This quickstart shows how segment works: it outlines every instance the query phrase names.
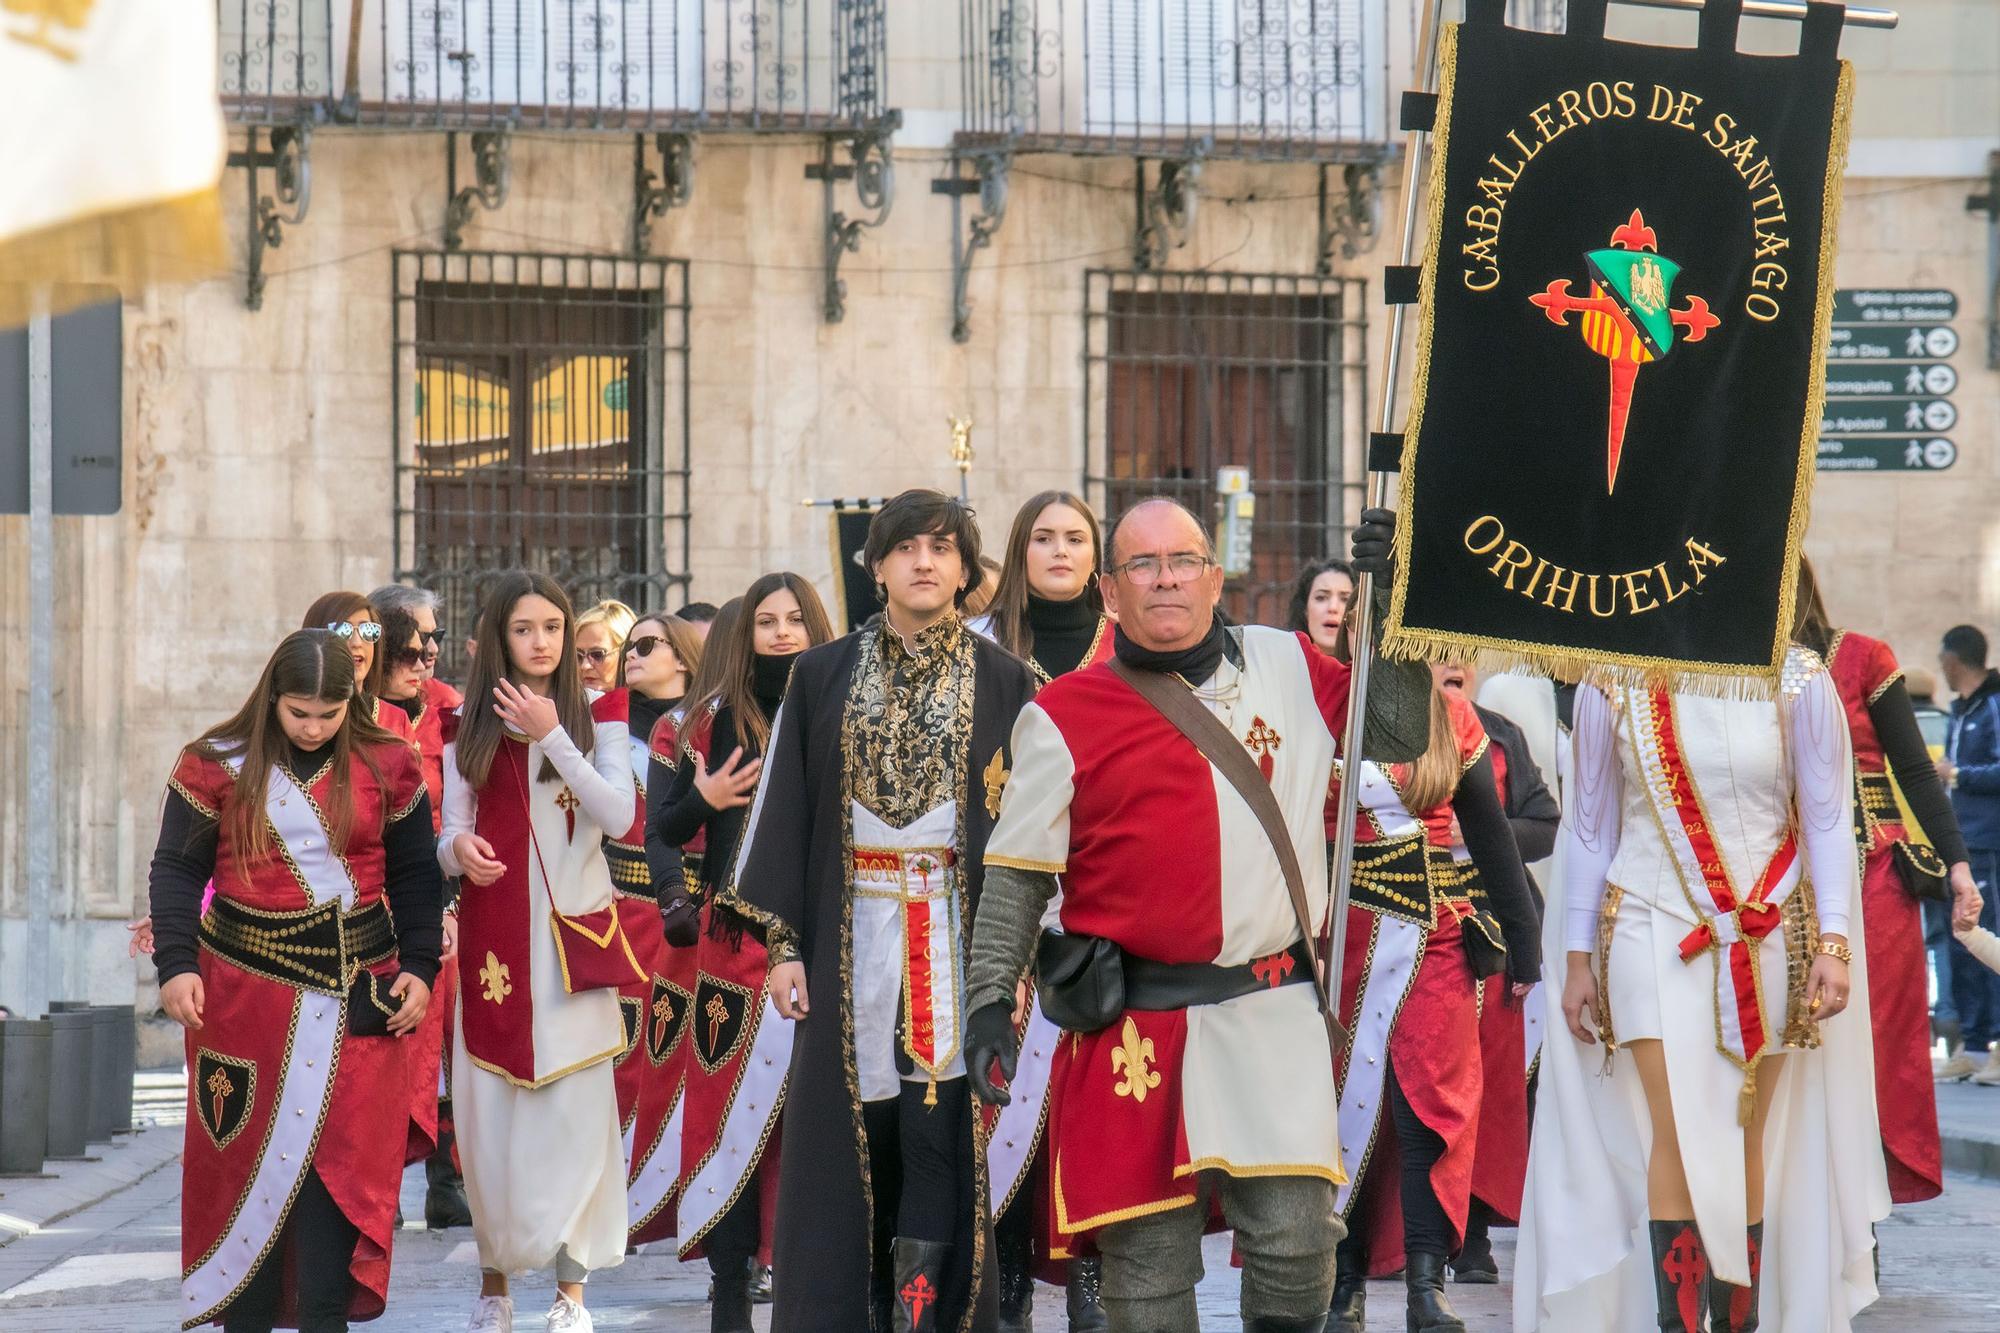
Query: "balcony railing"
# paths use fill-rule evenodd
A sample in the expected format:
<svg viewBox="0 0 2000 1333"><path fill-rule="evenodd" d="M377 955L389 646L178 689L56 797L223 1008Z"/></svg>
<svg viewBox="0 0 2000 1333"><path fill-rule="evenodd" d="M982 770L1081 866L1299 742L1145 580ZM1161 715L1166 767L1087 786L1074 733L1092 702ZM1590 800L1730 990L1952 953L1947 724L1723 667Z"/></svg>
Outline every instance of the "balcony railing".
<svg viewBox="0 0 2000 1333"><path fill-rule="evenodd" d="M1086 153L1336 160L1377 158L1387 137L1386 0L960 0L964 116L959 145Z"/></svg>
<svg viewBox="0 0 2000 1333"><path fill-rule="evenodd" d="M886 0L219 0L222 100L232 118L251 124L339 121L392 128L478 129L504 127L640 131L725 130L816 130L868 125L882 115L886 102Z"/></svg>

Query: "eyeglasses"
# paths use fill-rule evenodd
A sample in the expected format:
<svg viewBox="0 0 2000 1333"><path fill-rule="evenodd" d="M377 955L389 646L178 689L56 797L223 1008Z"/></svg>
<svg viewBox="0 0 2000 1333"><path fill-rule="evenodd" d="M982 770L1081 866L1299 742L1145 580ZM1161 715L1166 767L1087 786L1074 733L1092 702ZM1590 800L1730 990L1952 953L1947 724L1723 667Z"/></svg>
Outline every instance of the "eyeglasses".
<svg viewBox="0 0 2000 1333"><path fill-rule="evenodd" d="M633 639L626 644L625 651L627 656L635 655L641 658L649 657L657 648L668 645L664 636L647 635Z"/></svg>
<svg viewBox="0 0 2000 1333"><path fill-rule="evenodd" d="M435 658L437 649L407 648L398 650L391 654L391 664L406 667L418 667Z"/></svg>
<svg viewBox="0 0 2000 1333"><path fill-rule="evenodd" d="M444 634L444 627L440 626L430 631L417 631L418 636L426 650L435 652L438 647Z"/></svg>
<svg viewBox="0 0 2000 1333"><path fill-rule="evenodd" d="M1122 574L1138 586L1150 586L1159 580L1163 571L1170 571L1176 581L1187 581L1198 577L1216 562L1202 554L1183 552L1162 557L1150 555L1135 557L1109 570L1114 575Z"/></svg>
<svg viewBox="0 0 2000 1333"><path fill-rule="evenodd" d="M376 622L370 621L357 624L353 622L342 622L325 625L325 630L341 640L348 640L358 636L362 642L372 644L378 642L382 635L382 626Z"/></svg>
<svg viewBox="0 0 2000 1333"><path fill-rule="evenodd" d="M610 650L602 648L576 649L575 654L579 665L601 666L612 654Z"/></svg>

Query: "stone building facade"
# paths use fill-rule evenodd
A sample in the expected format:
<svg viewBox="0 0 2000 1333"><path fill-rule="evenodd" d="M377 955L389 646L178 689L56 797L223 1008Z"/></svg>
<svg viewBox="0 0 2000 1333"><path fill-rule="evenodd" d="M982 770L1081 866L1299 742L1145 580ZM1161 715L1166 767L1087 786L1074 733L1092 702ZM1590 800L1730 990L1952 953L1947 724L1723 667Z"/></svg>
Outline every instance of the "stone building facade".
<svg viewBox="0 0 2000 1333"><path fill-rule="evenodd" d="M262 309L246 309L251 225L239 204L230 223L237 273L128 302L123 315L124 507L116 517L58 520L57 791L25 790L22 652L1 657L0 1004L15 1003L25 937L22 827L49 818L60 828L56 993L113 1002L135 994L122 923L141 910L162 779L178 745L237 706L275 640L319 593L420 573L454 594L450 629L466 630L473 569L539 552L575 575L580 597L723 601L767 568L794 568L835 590L827 513L801 500L885 495L913 483L955 488L947 417L975 421L969 493L996 547L1020 498L1046 487L1080 488L1096 503L1163 488L1207 504L1218 465L1250 465L1259 505L1255 564L1232 594L1241 613L1271 617L1284 576L1357 509L1386 323L1378 285L1401 219L1388 107L1409 70L1416 23L1409 0L1291 0L1301 14L1340 18L1356 90L1294 106L1255 151L1215 147L1201 167L1192 217L1176 212L1163 131L1076 122L1093 84L1048 53L1077 48L1079 34L1048 38L1054 4L807 3L852 50L876 43L866 120L893 110L894 207L839 257L845 313L827 321L827 189L808 168L853 162L853 139L801 116L849 97L824 54L794 53L803 100L689 127L694 175L685 201L651 220L644 258L633 252L635 148L657 178L666 166L651 133L527 123L507 137L505 200L471 204L458 249L447 251L446 123L394 107L310 132L310 209L261 255ZM1926 664L1945 624L2000 622L2000 377L1985 357L1995 258L1990 221L1965 209L2000 143L2000 9L1979 0L1907 0L1900 31L1846 35L1861 78L1837 272L1841 287L1947 288L1957 293L1956 464L1940 472L1822 475L1810 542L1838 616ZM1007 163L1005 213L969 265L964 340L955 339L954 200L931 182L974 178L995 126L1042 133ZM25 520L0 517L0 622L19 644L27 622ZM235 146L268 150L288 116L238 62ZM1029 12L1012 81L990 79L997 12ZM1612 32L1691 42L1692 19L1619 10ZM474 117L459 118L456 184L475 185ZM842 220L875 219L852 179L831 187ZM1744 44L1793 41L1791 25L1751 23ZM1140 218L1154 222L1150 270L1135 262ZM692 23L716 3L651 0ZM983 201L956 198L961 249ZM836 26L857 11L879 26L857 33ZM361 74L397 64L379 44ZM224 190L241 200L247 173L234 168Z"/></svg>

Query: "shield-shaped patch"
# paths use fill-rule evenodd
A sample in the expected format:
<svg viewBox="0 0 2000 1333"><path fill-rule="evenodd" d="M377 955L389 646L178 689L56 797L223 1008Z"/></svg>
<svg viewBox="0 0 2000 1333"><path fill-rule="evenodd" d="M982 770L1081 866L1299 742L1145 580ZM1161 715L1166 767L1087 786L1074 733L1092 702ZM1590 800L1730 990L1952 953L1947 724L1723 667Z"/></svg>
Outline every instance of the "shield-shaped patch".
<svg viewBox="0 0 2000 1333"><path fill-rule="evenodd" d="M748 988L704 973L699 979L694 1000L694 1012L691 1018L695 1032L695 1055L706 1072L713 1073L733 1056L747 1029L753 994Z"/></svg>
<svg viewBox="0 0 2000 1333"><path fill-rule="evenodd" d="M256 1066L252 1060L221 1055L198 1047L190 1092L196 1116L217 1150L225 1149L248 1125L255 1094Z"/></svg>
<svg viewBox="0 0 2000 1333"><path fill-rule="evenodd" d="M646 1045L649 1058L655 1066L662 1065L673 1051L684 1034L693 1008L693 997L684 989L655 973L652 978L651 996L646 1019Z"/></svg>
<svg viewBox="0 0 2000 1333"><path fill-rule="evenodd" d="M621 995L619 1001L623 1030L623 1045L613 1065L621 1065L632 1052L641 1034L644 1020L644 1003L640 997Z"/></svg>

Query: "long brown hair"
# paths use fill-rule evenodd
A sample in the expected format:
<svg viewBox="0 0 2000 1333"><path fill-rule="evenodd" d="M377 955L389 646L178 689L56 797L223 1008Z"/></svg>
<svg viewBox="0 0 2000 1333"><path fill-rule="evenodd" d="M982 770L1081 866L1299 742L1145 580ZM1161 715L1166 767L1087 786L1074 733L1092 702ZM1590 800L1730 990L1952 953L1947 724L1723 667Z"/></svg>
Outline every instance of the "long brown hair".
<svg viewBox="0 0 2000 1333"><path fill-rule="evenodd" d="M1103 613L1103 601L1096 576L1104 567L1103 535L1100 521L1092 508L1077 494L1056 488L1036 494L1018 510L1010 530L1000 576L987 610L995 642L1023 659L1033 656L1033 633L1027 617L1030 589L1026 556L1037 518L1051 505L1064 504L1082 515L1091 534L1093 567L1082 594L1094 612Z"/></svg>
<svg viewBox="0 0 2000 1333"><path fill-rule="evenodd" d="M684 695L691 693L704 649L703 637L691 625L675 616L662 612L648 612L635 616L625 643L627 647L638 636L639 627L650 623L659 625L668 648L675 653L688 675ZM627 654L622 648L619 654L616 681L620 687L629 688L626 677Z"/></svg>
<svg viewBox="0 0 2000 1333"><path fill-rule="evenodd" d="M725 627L726 606L712 629L705 650L699 690L686 710L690 725L697 725L712 705L730 709L738 739L759 754L768 744L771 719L766 717L754 694L755 636L756 611L764 600L780 590L790 590L802 610L810 647L826 643L834 636L820 598L810 581L786 570L761 576L746 590L734 619Z"/></svg>
<svg viewBox="0 0 2000 1333"><path fill-rule="evenodd" d="M1794 602L1793 641L1810 649L1824 658L1831 650L1836 632L1826 608L1811 562L1802 553L1798 562L1798 576Z"/></svg>
<svg viewBox="0 0 2000 1333"><path fill-rule="evenodd" d="M1413 764L1399 767L1400 789L1404 806L1412 815L1417 816L1451 799L1460 781L1462 761L1449 708L1442 690L1432 683L1429 705L1429 735L1426 750Z"/></svg>
<svg viewBox="0 0 2000 1333"><path fill-rule="evenodd" d="M190 748L242 757L225 817L238 872L245 873L247 858L268 855L273 845L265 812L271 767L287 759L291 745L276 716L279 697L289 695L349 705L341 726L321 750L333 765L335 777L326 807L334 849L344 854L353 828L353 799L348 775L350 758L358 755L379 787L384 777L372 746L400 742L356 706L352 658L345 643L322 627L293 631L278 645L242 707L230 718L204 732Z"/></svg>
<svg viewBox="0 0 2000 1333"><path fill-rule="evenodd" d="M365 613L370 621L380 624L381 619L370 601L358 592L342 590L322 594L307 609L300 628L312 630L326 630L329 626L346 622L355 615ZM385 652L388 642L386 634L376 642L369 673L356 683L356 693L372 700L378 697L385 669Z"/></svg>
<svg viewBox="0 0 2000 1333"><path fill-rule="evenodd" d="M497 576L491 583L475 629L476 651L472 661L456 743L457 765L461 775L476 789L484 788L505 729L494 707L494 691L502 677L510 677L512 663L507 648L507 626L517 602L530 595L540 596L556 606L563 619L563 638L549 692L562 728L579 751L588 755L594 744L594 724L589 696L582 683L574 652L575 618L570 600L559 584L545 574L516 569ZM553 780L558 773L545 756L537 781Z"/></svg>

